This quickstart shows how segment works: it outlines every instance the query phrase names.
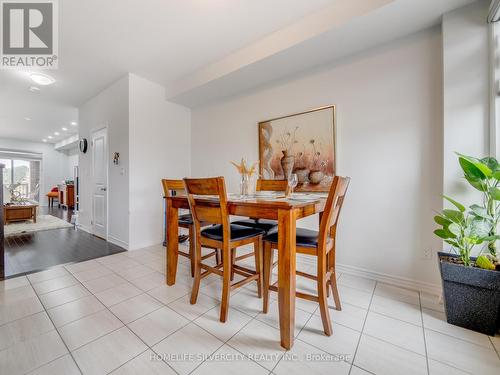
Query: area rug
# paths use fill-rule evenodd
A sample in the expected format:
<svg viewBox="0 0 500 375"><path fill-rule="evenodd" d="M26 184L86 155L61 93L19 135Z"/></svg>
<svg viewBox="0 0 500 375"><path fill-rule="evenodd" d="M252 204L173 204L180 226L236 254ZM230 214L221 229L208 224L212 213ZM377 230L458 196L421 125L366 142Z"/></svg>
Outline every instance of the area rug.
<svg viewBox="0 0 500 375"><path fill-rule="evenodd" d="M37 232L41 231L73 227L73 225L65 221L51 215L38 215L36 224L31 221L18 222L10 223L4 226L4 231L5 237L24 234Z"/></svg>

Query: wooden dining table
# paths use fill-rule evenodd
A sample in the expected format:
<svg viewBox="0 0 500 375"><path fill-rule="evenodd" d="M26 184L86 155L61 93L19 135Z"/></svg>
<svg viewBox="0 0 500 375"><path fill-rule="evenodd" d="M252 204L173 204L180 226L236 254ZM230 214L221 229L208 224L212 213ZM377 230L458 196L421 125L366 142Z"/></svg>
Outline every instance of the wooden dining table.
<svg viewBox="0 0 500 375"><path fill-rule="evenodd" d="M264 219L273 219L278 221L278 297L281 346L287 349L291 349L294 342L295 314L296 268L296 220L323 212L327 198L319 198L313 201L303 201L288 199L256 198L244 199L228 196L228 213L232 215ZM178 215L179 209L189 209L187 197L183 196L166 197L166 207L167 223L166 227L167 253L166 260L167 264L166 281L167 285L174 285L176 281L176 276L178 260ZM214 204L218 204L217 200L213 200Z"/></svg>

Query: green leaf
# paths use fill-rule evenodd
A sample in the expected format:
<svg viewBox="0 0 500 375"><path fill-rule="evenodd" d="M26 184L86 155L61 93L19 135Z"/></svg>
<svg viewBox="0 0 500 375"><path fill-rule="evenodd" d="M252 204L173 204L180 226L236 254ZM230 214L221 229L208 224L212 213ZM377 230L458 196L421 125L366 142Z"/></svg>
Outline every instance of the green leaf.
<svg viewBox="0 0 500 375"><path fill-rule="evenodd" d="M497 171L493 173L492 177L497 180L500 180L500 171Z"/></svg>
<svg viewBox="0 0 500 375"><path fill-rule="evenodd" d="M460 212L464 212L465 211L465 207L461 204L453 199L445 195L443 195L444 200L445 199L454 205Z"/></svg>
<svg viewBox="0 0 500 375"><path fill-rule="evenodd" d="M469 207L471 209L473 214L479 217L484 218L490 220L492 220L492 217L487 213L487 209L484 207L475 204Z"/></svg>
<svg viewBox="0 0 500 375"><path fill-rule="evenodd" d="M466 177L471 177L477 179L477 178L482 179L486 179L488 175L484 173L482 168L477 166L482 164L477 161L473 161L474 159L464 156L459 156L459 163L463 170ZM488 171L491 176L491 170L485 166Z"/></svg>
<svg viewBox="0 0 500 375"><path fill-rule="evenodd" d="M500 235L490 235L492 236L488 236L484 238L485 241L490 242L496 240L500 240Z"/></svg>
<svg viewBox="0 0 500 375"><path fill-rule="evenodd" d="M482 192L484 192L487 190L487 186L481 178L469 177L471 176L464 175L465 179L469 182L469 184L478 190Z"/></svg>
<svg viewBox="0 0 500 375"><path fill-rule="evenodd" d="M481 218L473 218L470 222L464 232L465 236L478 240L482 241L489 236L492 226L490 222Z"/></svg>
<svg viewBox="0 0 500 375"><path fill-rule="evenodd" d="M452 223L452 221L441 216L438 215L434 217L434 221L438 224L444 226L442 227L446 227Z"/></svg>
<svg viewBox="0 0 500 375"><path fill-rule="evenodd" d="M495 200L500 201L500 189L499 189L495 187L491 187L489 191L490 196Z"/></svg>
<svg viewBox="0 0 500 375"><path fill-rule="evenodd" d="M444 209L443 211L443 215L448 219L455 223L459 223L459 224L463 221L464 217L462 212L455 210L448 209Z"/></svg>
<svg viewBox="0 0 500 375"><path fill-rule="evenodd" d="M444 241L449 244L457 248L459 247L459 245L456 241L448 239L445 239Z"/></svg>
<svg viewBox="0 0 500 375"><path fill-rule="evenodd" d="M499 164L496 158L492 157L486 157L481 159L480 158L480 162L487 166L490 170L494 172L494 173L500 171Z"/></svg>
<svg viewBox="0 0 500 375"><path fill-rule="evenodd" d="M475 264L480 268L490 270L495 270L495 266L486 256L482 255L476 258Z"/></svg>
<svg viewBox="0 0 500 375"><path fill-rule="evenodd" d="M458 236L461 234L461 229L460 225L459 225L455 223L451 223L447 228L453 235Z"/></svg>
<svg viewBox="0 0 500 375"><path fill-rule="evenodd" d="M450 238L448 232L442 229L436 229L435 231L434 229L434 234L439 237L443 239L447 239Z"/></svg>

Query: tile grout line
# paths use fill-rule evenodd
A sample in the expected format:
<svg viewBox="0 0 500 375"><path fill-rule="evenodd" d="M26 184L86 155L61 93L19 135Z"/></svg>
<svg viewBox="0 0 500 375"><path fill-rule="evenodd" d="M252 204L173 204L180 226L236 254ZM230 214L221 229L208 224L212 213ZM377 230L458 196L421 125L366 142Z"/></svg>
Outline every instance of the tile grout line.
<svg viewBox="0 0 500 375"><path fill-rule="evenodd" d="M112 372L126 364L144 353L149 350L150 350L156 353L149 345L145 342L117 316L110 310L111 309L99 300L107 310L121 322L122 326L99 337L85 344L80 346L79 348L75 349L76 350L98 340L103 337L104 337L125 327L146 346L147 349L139 353L138 355L134 356L116 368L115 368L109 372ZM159 301L163 306L149 313L151 313L160 309L167 306L160 301ZM88 290L91 295L98 299L95 295L82 284L83 287ZM162 362L166 363L168 367L172 369L176 373L177 373L168 363L162 360ZM149 314L146 314L135 320L134 321L139 319ZM130 299L136 297L136 296L129 298ZM146 294L144 291L142 294ZM122 301L117 304L124 302ZM133 322L132 320L129 324Z"/></svg>
<svg viewBox="0 0 500 375"><path fill-rule="evenodd" d="M319 306L310 314L310 315L306 322L305 323L296 335L294 335L294 341L298 341L296 340L303 341L298 339L298 337L302 331L312 318L316 315L313 314L318 310ZM286 350L284 355L280 358L274 367L272 368L271 373L272 373L283 359L283 358L285 354L290 352L292 350ZM327 353L326 351L322 350L323 352ZM264 324L266 323L264 322L263 322Z"/></svg>
<svg viewBox="0 0 500 375"><path fill-rule="evenodd" d="M61 335L59 331L55 325L52 319L48 313L46 308L43 304L35 290L34 289L31 280L27 279L33 289L34 292L39 301L43 308L46 315L51 322L61 341L64 345L68 353L69 354L80 373L83 374L83 372L78 364L75 359L72 352L69 349L69 348L64 340ZM33 370L31 371L33 371L52 362L53 361L48 361L50 362L45 363ZM62 358L66 353L64 355L57 358L56 359Z"/></svg>
<svg viewBox="0 0 500 375"><path fill-rule="evenodd" d="M497 355L500 360L500 354L493 342L493 341L489 335L488 337L490 342L494 350L497 354Z"/></svg>
<svg viewBox="0 0 500 375"><path fill-rule="evenodd" d="M363 334L363 333L365 326L370 310L376 288L378 284L378 281L375 281L375 285L371 296L366 315L364 319L357 345L353 356L350 369L348 375L350 375L352 370L359 347Z"/></svg>

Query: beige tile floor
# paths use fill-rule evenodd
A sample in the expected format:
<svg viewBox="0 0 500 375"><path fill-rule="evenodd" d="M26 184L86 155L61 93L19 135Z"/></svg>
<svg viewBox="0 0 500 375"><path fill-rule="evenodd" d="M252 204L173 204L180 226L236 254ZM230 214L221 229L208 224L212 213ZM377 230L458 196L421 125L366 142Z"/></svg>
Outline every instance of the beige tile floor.
<svg viewBox="0 0 500 375"><path fill-rule="evenodd" d="M189 305L190 284L189 267L184 258L180 259L177 285L170 287L165 286L165 249L159 246L59 267L39 273L0 282L0 373L9 375L24 374L70 375L75 374L273 374L277 375L308 374L500 374L500 337L490 337L447 324L443 310L436 297L345 274L338 279L343 307L342 311L331 310L334 334L330 337L324 336L317 305L307 301L297 301L296 344L288 353L279 346L277 299L273 293L268 315L261 312L261 300L257 299L254 284L239 290L232 296L228 323L222 324L218 320L221 285L215 276L204 279L197 305ZM299 289L310 290L315 286L308 280L298 279ZM299 263L299 268L306 269L311 266Z"/></svg>

